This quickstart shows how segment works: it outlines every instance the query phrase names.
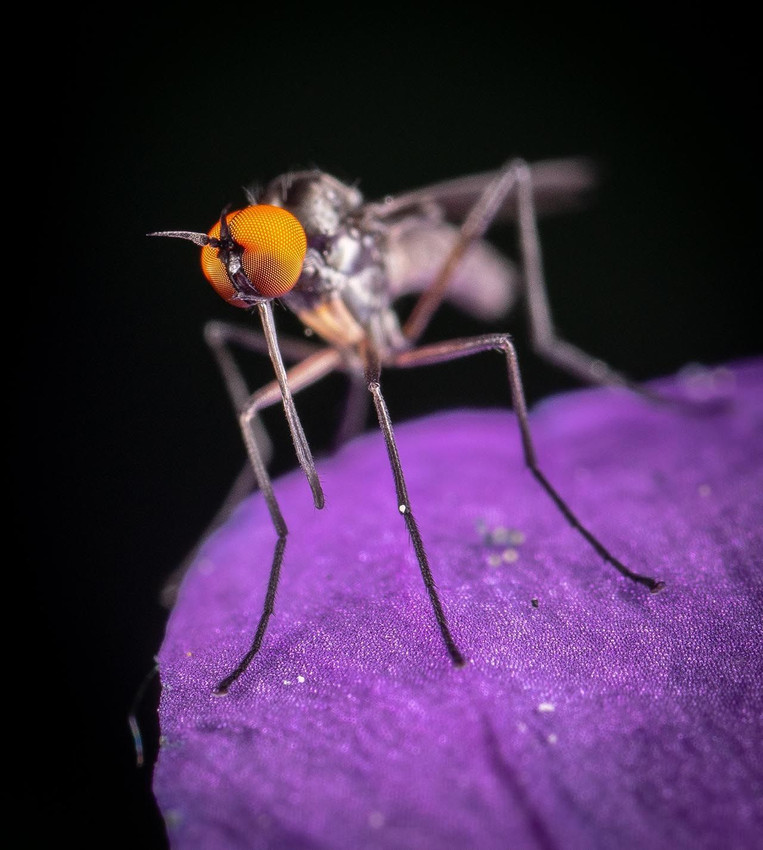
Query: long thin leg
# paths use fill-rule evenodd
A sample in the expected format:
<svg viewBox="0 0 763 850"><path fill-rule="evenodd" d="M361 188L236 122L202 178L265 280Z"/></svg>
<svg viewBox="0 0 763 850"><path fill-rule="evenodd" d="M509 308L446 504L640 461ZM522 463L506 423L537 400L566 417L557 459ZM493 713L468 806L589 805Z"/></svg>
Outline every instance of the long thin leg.
<svg viewBox="0 0 763 850"><path fill-rule="evenodd" d="M658 394L634 382L602 361L590 355L558 336L553 321L545 281L530 167L523 161L517 160L512 165L512 170L517 182L517 197L519 228L519 238L533 347L539 354L570 374L592 384L621 386L652 400L665 400Z"/></svg>
<svg viewBox="0 0 763 850"><path fill-rule="evenodd" d="M237 413L245 407L251 392L231 349L231 345L261 354L268 354L267 339L262 331L214 320L205 324L204 337L215 358L234 407ZM334 438L334 446L339 446L361 432L365 423L368 401L367 391L362 366L356 359L346 359L342 367L349 381L345 410ZM293 363L305 360L312 355L324 350L326 346L299 338L279 336L279 347L284 360ZM259 418L254 416L251 423L263 457L268 462L270 451L270 441Z"/></svg>
<svg viewBox="0 0 763 850"><path fill-rule="evenodd" d="M409 342L415 343L421 336L444 299L455 269L472 244L484 235L500 210L503 203L516 184L516 175L513 161L504 165L496 174L496 179L487 185L471 209L461 226L458 237L438 274L426 290L422 293L402 328L403 334Z"/></svg>
<svg viewBox="0 0 763 850"><path fill-rule="evenodd" d="M407 367L436 364L492 349L502 351L506 357L512 403L519 425L525 462L532 474L573 528L585 539L602 558L627 578L646 586L654 593L664 588L664 583L653 578L632 571L607 550L593 534L582 524L543 473L539 467L532 439L516 351L509 336L505 334L490 334L467 339L459 339L421 347L399 354L394 361L394 366Z"/></svg>
<svg viewBox="0 0 763 850"><path fill-rule="evenodd" d="M214 320L206 323L204 329L204 338L212 353L220 371L236 414L245 406L251 393L230 348L231 344L259 353L268 354L267 341L262 331ZM237 505L254 489L256 482L251 461L247 457L246 461L211 520L183 560L172 572L162 588L160 602L167 608L172 608L185 575L194 561L202 543L210 534L223 525ZM321 348L305 340L287 338L280 340L281 352L287 361L300 361ZM265 466L269 462L272 451L272 445L260 417L254 415L251 425L260 456Z"/></svg>
<svg viewBox="0 0 763 850"><path fill-rule="evenodd" d="M265 499L277 536L263 609L251 646L233 670L217 686L214 692L218 695L225 695L231 686L245 671L260 648L273 610L287 538L288 530L274 493L271 481L264 464L253 432L246 424L262 410L281 401L284 383L296 392L316 382L341 364L341 355L333 349L322 349L283 374L280 380L273 381L251 396L241 416L242 431L256 479Z"/></svg>
<svg viewBox="0 0 763 850"><path fill-rule="evenodd" d="M284 369L280 376L251 395L239 416L242 432L257 483L264 495L277 531L285 530L285 524L273 493L271 481L249 423L264 409L283 400L283 392L284 384L289 390L288 396L291 400L291 394L311 385L341 365L341 355L334 349L323 348L287 371ZM305 466L312 462L309 446L297 418L298 433L301 437L301 451L308 455ZM321 508L323 504L323 497L320 485L310 481L316 507ZM318 478L312 464L312 472L316 483ZM292 402L292 417L296 416Z"/></svg>
<svg viewBox="0 0 763 850"><path fill-rule="evenodd" d="M247 406L251 392L231 350L231 345L262 354L268 354L267 339L262 331L213 320L206 323L204 330L204 338L212 353L219 368L234 409L237 414ZM222 503L200 539L204 539L213 531L222 525L239 502L251 492L256 483L251 461L247 459ZM280 351L286 361L295 362L302 361L321 351L323 347L302 339L286 337L278 340ZM198 549L198 543L172 576L162 592L162 602L169 607L173 604L181 580ZM251 426L263 464L267 466L272 450L271 443L260 417L253 413L251 420Z"/></svg>
<svg viewBox="0 0 763 850"><path fill-rule="evenodd" d="M428 594L442 638L453 663L457 666L464 666L465 660L451 634L443 608L438 594L420 532L412 510L390 417L379 383L379 368L377 362L368 362L367 367L368 389L372 396L379 423L385 442L395 485L398 509L406 524L414 549L426 590Z"/></svg>
<svg viewBox="0 0 763 850"><path fill-rule="evenodd" d="M254 638L250 647L233 670L219 682L213 693L218 696L224 696L228 691L230 687L246 670L254 657L260 649L271 616L274 610L275 600L286 543L286 532L282 536L280 533L275 546L263 610Z"/></svg>
<svg viewBox="0 0 763 850"><path fill-rule="evenodd" d="M272 307L268 300L257 305L271 361L279 388L285 414L299 464L302 468L308 480L316 508L323 508L324 498L310 449L295 407L285 368L277 339ZM238 414L243 437L259 484L266 480L269 492L262 488L277 527L276 513L280 516L257 444L252 424L257 412L257 403L252 399Z"/></svg>
<svg viewBox="0 0 763 850"><path fill-rule="evenodd" d="M204 338L212 353L219 368L234 409L237 414L244 408L251 393L243 374L236 361L231 350L231 345L262 354L268 354L268 342L262 331L214 320L204 324ZM284 359L288 362L299 362L322 349L322 346L297 338L286 337L279 339L279 348ZM251 424L262 455L267 463L271 452L271 443L259 418L254 417Z"/></svg>
<svg viewBox="0 0 763 850"><path fill-rule="evenodd" d="M231 349L231 345L262 354L268 354L267 341L263 331L214 320L205 325L204 336L217 363L233 405L237 413L247 406L251 393ZM257 483L251 460L247 457L246 461L215 514L196 543L177 568L173 570L161 591L160 601L167 608L173 607L183 578L194 560L202 541L225 522L237 505L255 488ZM367 404L367 392L362 370L357 364L347 363L345 368L350 379L350 390L348 394L347 412L336 438L337 445L356 435L362 425ZM326 350L324 346L300 338L282 337L279 341L279 348L285 360L290 362L303 361ZM252 428L262 463L266 467L271 453L271 444L260 417L255 410L251 418ZM293 392L321 376L314 377L314 370L304 366L289 375L289 383ZM280 400L280 391L276 382L272 382L258 393L258 410ZM332 354L328 358L327 372L336 357Z"/></svg>
<svg viewBox="0 0 763 850"><path fill-rule="evenodd" d="M532 329L533 345L537 352L556 365L575 376L593 384L622 386L651 400L672 401L632 381L603 362L560 338L555 331L546 290L537 224L531 167L520 158L506 163L496 174L496 178L486 186L465 218L456 241L437 276L419 298L403 327L403 334L413 344L420 338L443 299L457 265L473 243L483 237L512 193L516 195L517 211L529 317Z"/></svg>

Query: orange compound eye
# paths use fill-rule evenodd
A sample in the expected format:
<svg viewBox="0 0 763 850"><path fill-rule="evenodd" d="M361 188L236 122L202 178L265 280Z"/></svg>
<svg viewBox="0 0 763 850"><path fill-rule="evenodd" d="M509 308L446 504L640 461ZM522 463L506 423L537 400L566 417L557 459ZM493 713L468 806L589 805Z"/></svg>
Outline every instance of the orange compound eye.
<svg viewBox="0 0 763 850"><path fill-rule="evenodd" d="M293 288L301 273L307 246L307 239L304 229L296 217L282 208L268 205L254 205L226 215L226 221L233 239L242 250L241 259L242 268L257 295L266 298L274 298L285 294ZM252 306L235 288L222 261L218 258L219 248L204 246L201 253L201 264L205 275L217 292L227 301L235 306L246 307ZM220 235L219 220L208 233L208 237L217 239Z"/></svg>

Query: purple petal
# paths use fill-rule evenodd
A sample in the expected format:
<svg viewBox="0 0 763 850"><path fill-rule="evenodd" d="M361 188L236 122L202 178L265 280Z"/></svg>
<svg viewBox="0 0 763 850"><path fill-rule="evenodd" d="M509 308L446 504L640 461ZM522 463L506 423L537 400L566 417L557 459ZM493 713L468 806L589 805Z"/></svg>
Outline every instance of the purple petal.
<svg viewBox="0 0 763 850"><path fill-rule="evenodd" d="M516 423L509 412L454 412L401 425L396 432L411 499L454 636L469 663L454 669L442 644L396 500L382 437L371 432L319 466L327 507L317 512L300 471L276 481L276 492L290 530L275 613L260 654L225 698L213 697L213 688L248 648L262 607L275 536L263 499L257 493L206 543L184 584L160 653L162 746L153 784L174 848L441 848L754 847L763 829L762 765L763 645L763 360L734 365L730 404L716 413L686 414L612 390L587 390L547 400L531 414L539 465L585 524L627 565L668 583L657 596L615 573L567 523L524 466ZM683 392L677 379L657 386Z"/></svg>

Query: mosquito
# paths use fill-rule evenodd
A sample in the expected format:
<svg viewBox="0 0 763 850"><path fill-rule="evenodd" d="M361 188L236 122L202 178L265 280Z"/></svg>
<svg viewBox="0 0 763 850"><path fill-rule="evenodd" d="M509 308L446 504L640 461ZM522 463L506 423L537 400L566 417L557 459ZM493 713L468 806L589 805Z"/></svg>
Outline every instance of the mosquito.
<svg viewBox="0 0 763 850"><path fill-rule="evenodd" d="M388 408L380 385L382 369L433 365L496 349L505 357L511 402L517 419L525 464L568 522L605 561L625 577L657 593L665 583L632 570L614 556L578 518L540 468L532 438L517 353L509 333L493 333L426 344L418 344L436 311L446 299L481 319L502 315L520 287L525 299L534 350L562 369L591 384L624 386L648 397L652 393L556 335L546 290L536 214L574 206L594 183L594 170L586 160L566 159L529 164L514 158L495 171L458 178L374 202L366 202L358 188L319 170L298 171L277 177L262 191L246 190L248 205L236 211L224 210L210 232L164 231L148 235L187 239L201 248L202 271L217 292L230 304L259 315L262 331L216 322L208 323L205 334L236 408L253 478L263 495L277 536L263 608L251 645L232 671L219 682L214 693L224 696L260 651L273 609L289 531L267 470L260 412L281 402L299 463L306 476L316 509L324 508L324 496L311 450L292 396L338 369L349 377L348 405L340 430L348 435L359 429L370 396L386 446L394 483L397 508L405 523L444 646L454 666L462 666L466 660L452 635L410 500ZM232 352L233 346L269 354L276 379L250 394ZM502 218L517 220L522 275L484 238L491 225ZM323 343L316 347L304 340L278 339L272 305L278 299ZM418 295L404 321L395 310L396 301L406 294Z"/></svg>

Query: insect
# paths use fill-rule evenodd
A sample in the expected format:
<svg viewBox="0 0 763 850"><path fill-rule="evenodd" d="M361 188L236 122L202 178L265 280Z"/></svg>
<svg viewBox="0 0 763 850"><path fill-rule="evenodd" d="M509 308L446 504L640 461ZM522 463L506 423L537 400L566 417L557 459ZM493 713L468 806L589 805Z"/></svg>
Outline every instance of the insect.
<svg viewBox="0 0 763 850"><path fill-rule="evenodd" d="M545 288L536 212L572 205L593 183L592 167L583 160L567 159L529 165L515 159L493 172L455 179L376 202L366 202L358 189L318 170L299 171L275 178L262 192L247 192L248 206L236 211L224 210L210 232L164 231L149 235L188 239L201 248L201 267L212 286L228 303L259 315L262 332L213 321L205 331L235 405L253 476L263 495L277 535L263 610L250 647L236 666L217 686L214 693L225 694L260 650L274 605L288 530L269 475L262 446L260 412L273 404L282 403L298 460L306 476L316 508L324 507L324 495L292 395L338 369L350 377L349 410L342 427L346 434L356 430L370 396L383 435L394 480L398 510L406 524L437 625L451 662L459 667L466 662L452 635L410 501L390 417L380 383L382 370L436 364L491 350L504 354L509 386L527 467L569 523L603 559L623 575L657 593L664 583L636 572L621 562L583 525L540 468L533 444L516 350L509 334L494 333L421 345L417 343L445 298L481 318L503 314L517 282L509 262L483 238L492 223L501 218L517 219L523 288L535 349L558 366L590 383L626 386L646 396L649 392L556 335ZM276 379L250 395L231 351L233 345L268 353ZM306 340L278 340L272 305L277 298L326 344L306 347ZM410 314L402 321L395 309L396 299L408 293L419 293ZM297 364L285 368L283 355Z"/></svg>

